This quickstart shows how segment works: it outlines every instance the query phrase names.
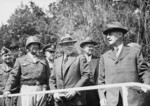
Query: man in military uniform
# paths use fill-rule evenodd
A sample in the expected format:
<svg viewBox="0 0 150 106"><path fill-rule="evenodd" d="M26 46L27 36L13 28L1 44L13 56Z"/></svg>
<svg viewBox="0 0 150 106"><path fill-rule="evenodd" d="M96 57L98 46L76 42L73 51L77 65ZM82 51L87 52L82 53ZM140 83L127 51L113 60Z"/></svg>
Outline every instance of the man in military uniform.
<svg viewBox="0 0 150 106"><path fill-rule="evenodd" d="M81 42L80 46L83 50L84 52L83 54L86 58L89 65L90 71L90 79L86 82L86 86L91 86L98 85L98 81L99 65L99 58L95 56L94 56L93 52L94 46L98 45L97 44L91 37L87 37L83 42ZM86 94L86 96L87 106L98 106L100 105L99 102L98 90L88 90Z"/></svg>
<svg viewBox="0 0 150 106"><path fill-rule="evenodd" d="M38 54L39 54L41 44L39 38L36 36L31 36L27 38L26 44L26 48L28 51L29 52L25 55L21 57L17 58L13 69L11 72L10 76L7 82L4 94L4 96L9 94L10 93L10 89L12 86L15 81L16 83L16 77L18 76L20 77L20 81L21 85L20 93L33 92L38 91L42 91L46 90L49 82L49 71L47 68L47 66L46 61L40 58L39 58ZM20 97L21 102L20 106L44 106L46 105L45 100L45 95L43 94L39 94L37 95L33 95L21 96L21 99Z"/></svg>
<svg viewBox="0 0 150 106"><path fill-rule="evenodd" d="M4 94L3 93L5 86L6 83L8 79L10 73L13 67L13 60L11 52L8 48L4 47L2 47L1 52L1 57L3 62L2 63L1 65L0 63L0 94ZM0 98L0 106L16 106L17 102L17 98L15 97L10 98L6 99L8 100ZM11 92L14 93L19 92L19 86L14 85L11 89Z"/></svg>
<svg viewBox="0 0 150 106"><path fill-rule="evenodd" d="M52 71L50 79L50 88L53 89L64 89L69 88L80 87L84 86L85 82L88 80L89 76L89 67L87 63L86 58L82 55L78 55L78 54L74 52L74 45L77 41L72 39L72 37L71 36L67 34L65 37L62 37L60 42L59 43L63 51L63 55L57 58L54 62L54 68ZM54 93L54 95L53 96L56 102L56 106L85 106L86 104L85 92L81 91L65 91L67 92L62 92Z"/></svg>
<svg viewBox="0 0 150 106"><path fill-rule="evenodd" d="M51 71L53 68L54 60L55 56L55 52L56 46L53 44L46 44L48 45L44 46L42 50L44 55L45 55L46 60L49 65L49 70Z"/></svg>
<svg viewBox="0 0 150 106"><path fill-rule="evenodd" d="M55 51L56 47L55 44L48 44L44 46L42 50L42 51L45 56L46 61L48 65L49 73L50 75L51 73L51 72L53 69L54 65ZM49 94L47 99L48 103L48 106L54 106L54 100L51 94Z"/></svg>

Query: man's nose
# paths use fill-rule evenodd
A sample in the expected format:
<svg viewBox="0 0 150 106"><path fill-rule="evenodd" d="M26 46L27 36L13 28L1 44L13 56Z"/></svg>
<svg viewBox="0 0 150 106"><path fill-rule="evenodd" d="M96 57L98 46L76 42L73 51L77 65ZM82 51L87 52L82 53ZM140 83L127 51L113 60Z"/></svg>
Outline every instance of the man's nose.
<svg viewBox="0 0 150 106"><path fill-rule="evenodd" d="M107 34L107 39L110 38L109 34L108 36Z"/></svg>
<svg viewBox="0 0 150 106"><path fill-rule="evenodd" d="M68 44L68 47L72 47L71 43L69 46Z"/></svg>

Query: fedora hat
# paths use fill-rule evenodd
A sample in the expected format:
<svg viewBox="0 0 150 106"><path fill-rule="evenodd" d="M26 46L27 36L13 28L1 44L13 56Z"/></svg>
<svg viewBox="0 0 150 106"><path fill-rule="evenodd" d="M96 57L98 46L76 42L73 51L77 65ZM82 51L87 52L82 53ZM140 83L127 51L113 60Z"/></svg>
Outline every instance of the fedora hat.
<svg viewBox="0 0 150 106"><path fill-rule="evenodd" d="M83 48L86 44L90 44L97 45L97 41L96 43L91 37L87 37L84 41L80 43L80 47Z"/></svg>
<svg viewBox="0 0 150 106"><path fill-rule="evenodd" d="M67 36L62 37L59 43L58 44L60 45L68 43L76 43L77 41L72 39L72 37L68 34L65 35Z"/></svg>
<svg viewBox="0 0 150 106"><path fill-rule="evenodd" d="M107 35L109 33L115 31L119 31L124 33L125 34L129 31L124 27L123 26L120 22L112 22L108 24L107 27L103 32L103 34Z"/></svg>
<svg viewBox="0 0 150 106"><path fill-rule="evenodd" d="M56 48L56 45L54 44L49 44L45 45L42 49L43 54L46 50L47 51L55 52Z"/></svg>

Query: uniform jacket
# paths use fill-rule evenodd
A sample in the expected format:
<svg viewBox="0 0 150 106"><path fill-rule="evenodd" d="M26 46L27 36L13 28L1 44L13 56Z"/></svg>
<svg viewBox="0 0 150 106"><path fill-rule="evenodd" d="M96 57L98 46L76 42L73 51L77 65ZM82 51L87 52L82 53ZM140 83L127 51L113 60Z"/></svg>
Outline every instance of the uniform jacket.
<svg viewBox="0 0 150 106"><path fill-rule="evenodd" d="M1 64L0 65L0 94L3 94L4 89L7 81L9 77L11 71L13 67L13 62L9 67L7 64L3 63ZM7 103L7 106L17 106L15 105L17 102L17 97L13 97L11 98L6 99L8 100L1 98L0 99L0 106L6 106ZM18 93L20 89L19 83L17 81L11 88L11 93Z"/></svg>
<svg viewBox="0 0 150 106"><path fill-rule="evenodd" d="M83 55L81 55L77 56L79 55L74 53L68 57L68 60L63 68L62 67L63 60L63 56L62 56L58 58L54 61L54 69L51 74L50 81L50 88L53 89L61 89L77 87L82 87L88 79L89 77L89 67L85 58ZM67 102L71 104L70 105L74 104L75 105L82 105L86 104L85 97L84 93L82 92L78 92L74 98L71 100Z"/></svg>
<svg viewBox="0 0 150 106"><path fill-rule="evenodd" d="M54 66L53 67L54 63L52 60L49 64L49 62L46 58L46 61L48 65L47 64L47 68L49 71L48 70L49 78L50 80L51 71L53 70ZM53 94L49 94L48 99L48 106L54 106L54 99L52 95ZM47 89L50 90L50 89L49 85ZM52 65L49 65L50 64Z"/></svg>
<svg viewBox="0 0 150 106"><path fill-rule="evenodd" d="M36 62L37 63L33 62L33 61L28 54L25 55L16 59L16 60L15 64L12 70L9 78L7 82L5 90L8 91L9 91L14 82L16 82L16 77L20 76L20 83L23 85L46 85L44 86L48 85L49 81L49 70L47 69L47 65L46 60L45 60L38 58Z"/></svg>
<svg viewBox="0 0 150 106"><path fill-rule="evenodd" d="M1 64L0 65L0 92L2 93L4 89L9 76L9 74L12 69L13 65L10 67L7 66L7 64L3 63ZM7 69L7 67L8 67L8 68Z"/></svg>
<svg viewBox="0 0 150 106"><path fill-rule="evenodd" d="M120 57L116 57L114 50L111 50L102 55L100 61L100 72L99 81L98 79L99 84L111 84L118 83L135 82L142 82L142 77L145 73L147 71L141 70L139 69L141 62L142 64L143 59L140 54L140 51L132 47L129 47L123 46L122 50L119 56ZM99 91L100 98L106 98L109 106L117 106L117 104L119 100L119 94L121 94L121 90L118 88L111 89L113 88L105 90L99 90ZM129 105L130 106L143 106L144 100L145 100L144 95L139 93L135 90L133 89L129 89L128 101Z"/></svg>
<svg viewBox="0 0 150 106"><path fill-rule="evenodd" d="M47 63L46 67L48 71L48 73L47 73L49 77L50 80L50 76L52 71L54 67L54 62L49 63L47 59L46 60L46 65ZM49 65L50 63L51 65L52 66ZM50 87L47 88L50 89ZM49 86L49 85L48 84L48 86Z"/></svg>

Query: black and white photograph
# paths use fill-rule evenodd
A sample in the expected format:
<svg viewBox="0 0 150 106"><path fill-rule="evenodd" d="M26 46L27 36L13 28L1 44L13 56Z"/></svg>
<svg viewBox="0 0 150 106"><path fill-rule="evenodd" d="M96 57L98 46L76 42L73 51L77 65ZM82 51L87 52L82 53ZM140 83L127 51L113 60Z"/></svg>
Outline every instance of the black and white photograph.
<svg viewBox="0 0 150 106"><path fill-rule="evenodd" d="M150 0L0 0L0 106L150 106L150 27Z"/></svg>

